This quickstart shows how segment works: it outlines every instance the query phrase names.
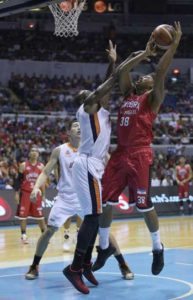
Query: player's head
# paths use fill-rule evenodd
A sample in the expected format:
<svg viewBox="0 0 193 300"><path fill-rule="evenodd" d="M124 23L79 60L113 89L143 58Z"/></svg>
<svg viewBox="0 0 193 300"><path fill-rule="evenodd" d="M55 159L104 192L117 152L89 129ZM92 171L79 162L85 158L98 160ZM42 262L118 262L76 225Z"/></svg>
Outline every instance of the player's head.
<svg viewBox="0 0 193 300"><path fill-rule="evenodd" d="M37 160L39 156L39 150L37 146L36 145L32 145L31 149L30 147L29 158L33 160Z"/></svg>
<svg viewBox="0 0 193 300"><path fill-rule="evenodd" d="M79 122L76 121L78 120L73 120L69 123L68 128L68 136L71 138L80 139L80 126Z"/></svg>
<svg viewBox="0 0 193 300"><path fill-rule="evenodd" d="M139 76L138 80L135 81L135 85L137 93L142 93L146 91L148 91L152 89L154 84L154 76L152 72L151 74Z"/></svg>
<svg viewBox="0 0 193 300"><path fill-rule="evenodd" d="M179 163L182 165L184 165L186 161L185 155L184 157L183 155L179 157Z"/></svg>
<svg viewBox="0 0 193 300"><path fill-rule="evenodd" d="M91 91L87 90L82 90L76 95L75 100L80 106L82 103L84 103L85 99L91 94Z"/></svg>

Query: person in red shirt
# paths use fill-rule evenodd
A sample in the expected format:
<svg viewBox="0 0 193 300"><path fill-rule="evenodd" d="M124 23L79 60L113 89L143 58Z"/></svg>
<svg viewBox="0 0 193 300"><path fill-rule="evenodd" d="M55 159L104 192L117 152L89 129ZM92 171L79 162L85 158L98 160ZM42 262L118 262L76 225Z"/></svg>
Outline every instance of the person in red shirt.
<svg viewBox="0 0 193 300"><path fill-rule="evenodd" d="M112 218L112 209L111 205L118 203L118 198L126 186L129 190L130 205L135 205L139 211L143 213L145 221L152 238L153 254L152 273L157 276L164 267L164 250L163 245L160 240L159 225L158 218L150 197L151 169L153 158L151 144L153 138L152 129L152 125L159 111L161 105L164 99L164 82L168 69L181 39L181 27L179 22L175 22L175 35L173 43L160 59L154 74L142 76L134 83L131 79L129 72L138 64L143 60L147 58L147 51L140 51L135 57L131 58L129 63L120 67L119 78L119 86L124 97L119 109L117 124L117 131L118 145L111 157L108 164L103 177L103 202L107 205L100 219L100 234L101 238L100 245L97 249L98 253L97 259L92 267L94 271L98 270L104 265L107 258L106 254L106 250L109 246L109 231ZM152 35L151 39L153 43Z"/></svg>
<svg viewBox="0 0 193 300"><path fill-rule="evenodd" d="M192 178L192 169L190 165L191 164L186 164L186 160L184 156L181 156L179 159L179 163L176 167L176 179L178 186L178 194L179 198L180 210L181 214L184 214L184 201L187 201L188 204L189 214L192 214L192 205L189 199L189 183Z"/></svg>
<svg viewBox="0 0 193 300"><path fill-rule="evenodd" d="M37 146L32 146L29 155L29 160L26 161L20 164L19 169L18 177L16 179L14 183L14 187L16 192L15 195L15 199L18 205L16 215L15 217L20 220L21 236L21 240L24 244L28 244L28 241L26 233L27 219L28 218L36 219L42 232L44 232L46 228L44 217L42 211L42 197L39 195L36 203L31 203L30 199L30 195L32 191L36 181L44 166L41 162L38 162L39 152Z"/></svg>

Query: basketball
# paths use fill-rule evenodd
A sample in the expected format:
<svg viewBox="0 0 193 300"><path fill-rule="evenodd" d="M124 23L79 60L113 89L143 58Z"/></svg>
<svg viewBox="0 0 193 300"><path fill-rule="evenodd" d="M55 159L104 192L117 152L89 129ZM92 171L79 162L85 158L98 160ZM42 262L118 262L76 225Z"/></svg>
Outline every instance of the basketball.
<svg viewBox="0 0 193 300"><path fill-rule="evenodd" d="M63 10L65 12L69 12L74 6L75 1L73 0L66 0L62 2L59 4L59 5L62 11Z"/></svg>
<svg viewBox="0 0 193 300"><path fill-rule="evenodd" d="M167 24L163 24L156 27L153 32L153 36L158 47L162 49L167 50L172 43L174 38L175 30L173 26Z"/></svg>

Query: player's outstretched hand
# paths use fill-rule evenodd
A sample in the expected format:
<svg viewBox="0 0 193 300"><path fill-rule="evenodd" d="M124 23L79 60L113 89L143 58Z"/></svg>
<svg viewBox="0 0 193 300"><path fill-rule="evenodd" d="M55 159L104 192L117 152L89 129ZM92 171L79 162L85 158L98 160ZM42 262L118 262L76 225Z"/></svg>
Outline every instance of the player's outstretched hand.
<svg viewBox="0 0 193 300"><path fill-rule="evenodd" d="M108 56L109 60L113 62L114 63L116 62L117 58L117 47L116 43L113 47L113 44L111 40L109 40L109 49L106 49L106 51L108 54Z"/></svg>
<svg viewBox="0 0 193 300"><path fill-rule="evenodd" d="M31 193L30 196L30 201L34 203L35 203L38 195L38 193L41 197L42 193L41 190L37 188L34 188Z"/></svg>
<svg viewBox="0 0 193 300"><path fill-rule="evenodd" d="M155 45L155 41L153 35L151 35L149 41L147 43L145 51L147 56L156 56L157 54L156 50L157 48L156 43Z"/></svg>
<svg viewBox="0 0 193 300"><path fill-rule="evenodd" d="M178 22L174 22L175 34L175 36L173 44L178 45L181 39L182 33L181 25L179 21Z"/></svg>

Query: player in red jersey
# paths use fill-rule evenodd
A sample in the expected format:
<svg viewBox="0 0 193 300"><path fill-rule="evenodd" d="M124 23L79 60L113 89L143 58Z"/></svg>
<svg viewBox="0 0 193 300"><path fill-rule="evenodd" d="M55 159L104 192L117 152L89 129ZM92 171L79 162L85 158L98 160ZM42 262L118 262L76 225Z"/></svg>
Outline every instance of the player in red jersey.
<svg viewBox="0 0 193 300"><path fill-rule="evenodd" d="M191 164L186 164L186 160L184 156L181 156L179 160L179 164L176 167L176 178L178 186L178 194L180 202L180 211L183 215L184 211L184 201L186 200L188 204L189 214L193 213L192 212L192 205L189 199L189 183L192 178L192 169L190 165Z"/></svg>
<svg viewBox="0 0 193 300"><path fill-rule="evenodd" d="M43 233L46 227L44 218L42 212L42 197L38 195L38 199L36 203L31 203L30 199L30 195L32 191L36 181L44 166L41 162L38 162L39 152L36 146L33 146L30 151L29 156L29 160L20 164L18 177L15 181L14 186L16 192L15 199L18 205L16 216L20 221L21 233L21 239L24 244L28 244L28 241L26 233L27 218L29 217L37 220L40 228Z"/></svg>
<svg viewBox="0 0 193 300"><path fill-rule="evenodd" d="M146 224L151 234L153 249L153 255L152 272L155 276L160 273L164 266L163 245L160 240L159 225L157 215L150 198L151 167L153 162L151 143L153 138L152 129L152 124L156 117L164 98L164 82L168 69L181 39L181 27L179 22L175 22L175 37L173 43L160 59L154 75L141 76L135 83L132 82L129 73L138 63L147 58L147 51L142 51L136 56L130 59L130 63L121 66L119 74L119 84L124 98L119 109L117 127L118 146L112 155L107 166L103 179L103 199L107 204L117 204L119 196L124 188L128 186L130 197L130 204L136 205L138 210L143 213ZM99 247L97 260L93 266L93 270L98 270L103 266L106 260L105 250L101 245L105 243L108 248L109 229L112 218L112 207L108 205L107 206L100 220L100 228L101 242ZM152 43L154 39L151 37Z"/></svg>

